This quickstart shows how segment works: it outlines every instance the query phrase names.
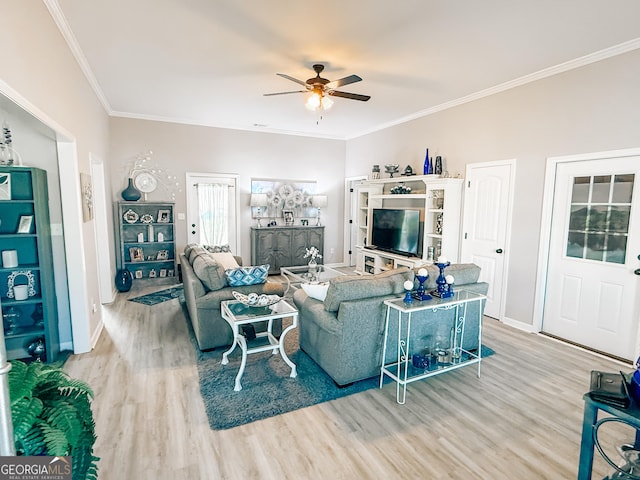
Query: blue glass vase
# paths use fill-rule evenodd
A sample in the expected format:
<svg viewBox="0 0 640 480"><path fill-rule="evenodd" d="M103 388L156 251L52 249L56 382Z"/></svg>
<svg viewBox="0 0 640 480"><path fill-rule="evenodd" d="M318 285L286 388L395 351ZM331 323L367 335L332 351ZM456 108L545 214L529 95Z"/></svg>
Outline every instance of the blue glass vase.
<svg viewBox="0 0 640 480"><path fill-rule="evenodd" d="M426 154L424 163L423 174L426 175L429 173L429 150L427 147L426 152Z"/></svg>

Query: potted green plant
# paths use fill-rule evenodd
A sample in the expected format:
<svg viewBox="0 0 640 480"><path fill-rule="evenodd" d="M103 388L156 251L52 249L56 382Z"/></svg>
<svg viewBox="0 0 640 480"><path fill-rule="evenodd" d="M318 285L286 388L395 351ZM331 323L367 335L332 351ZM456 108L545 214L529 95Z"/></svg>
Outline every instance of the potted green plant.
<svg viewBox="0 0 640 480"><path fill-rule="evenodd" d="M35 361L28 364L17 360L11 362L12 367L9 373L9 387L16 454L32 456L42 455L63 456L72 456L72 476L74 480L97 479L97 462L99 458L93 455L93 446L96 440L95 425L91 408L92 390L85 382L72 378L59 366Z"/></svg>

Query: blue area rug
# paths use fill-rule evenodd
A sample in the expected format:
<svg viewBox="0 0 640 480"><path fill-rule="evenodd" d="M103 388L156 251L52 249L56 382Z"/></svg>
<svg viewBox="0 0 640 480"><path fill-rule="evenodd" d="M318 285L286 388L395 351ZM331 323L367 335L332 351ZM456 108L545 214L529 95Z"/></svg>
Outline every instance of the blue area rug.
<svg viewBox="0 0 640 480"><path fill-rule="evenodd" d="M233 390L236 376L239 369L241 358L239 347L229 356L229 364L221 365L222 355L226 348L221 348L202 353L197 347L193 333L190 327L190 334L196 350L201 393L211 428L215 430L229 429L238 426L364 391L379 387L379 376L354 383L340 389L327 374L305 353L299 349L297 328L289 332L285 338L285 349L289 357L297 367L298 376L294 379L289 377L291 370L278 354L272 355L270 351L248 355L246 367L241 381L243 389L237 393ZM494 353L490 348L483 346L483 356L488 356ZM391 380L386 376L385 383Z"/></svg>
<svg viewBox="0 0 640 480"><path fill-rule="evenodd" d="M128 300L146 305L154 305L175 299L180 299L181 302L184 302L184 291L182 286L166 289L148 294L133 298L131 298Z"/></svg>

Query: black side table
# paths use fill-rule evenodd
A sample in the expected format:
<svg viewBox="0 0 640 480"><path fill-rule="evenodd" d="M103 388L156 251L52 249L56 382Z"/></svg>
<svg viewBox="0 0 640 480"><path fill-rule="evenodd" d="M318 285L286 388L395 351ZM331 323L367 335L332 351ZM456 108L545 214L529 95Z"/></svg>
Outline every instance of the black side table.
<svg viewBox="0 0 640 480"><path fill-rule="evenodd" d="M595 432L599 425L607 421L617 421L628 425L636 429L636 435L634 444L635 448L640 449L640 408L632 401L630 408L625 409L592 400L588 393L583 396L585 402L580 453L579 461L578 480L590 480L593 466L593 459L595 444ZM598 415L599 411L605 412L612 416L598 420ZM627 474L627 478L631 479L640 477Z"/></svg>

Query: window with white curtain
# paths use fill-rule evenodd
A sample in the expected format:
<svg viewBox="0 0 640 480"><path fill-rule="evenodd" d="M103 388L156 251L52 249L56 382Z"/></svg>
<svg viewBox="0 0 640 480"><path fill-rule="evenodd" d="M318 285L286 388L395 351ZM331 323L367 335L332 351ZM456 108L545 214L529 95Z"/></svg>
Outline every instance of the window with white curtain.
<svg viewBox="0 0 640 480"><path fill-rule="evenodd" d="M198 212L200 223L200 232L201 242L208 245L226 245L230 243L229 240L229 185L220 183L196 183L198 203Z"/></svg>

